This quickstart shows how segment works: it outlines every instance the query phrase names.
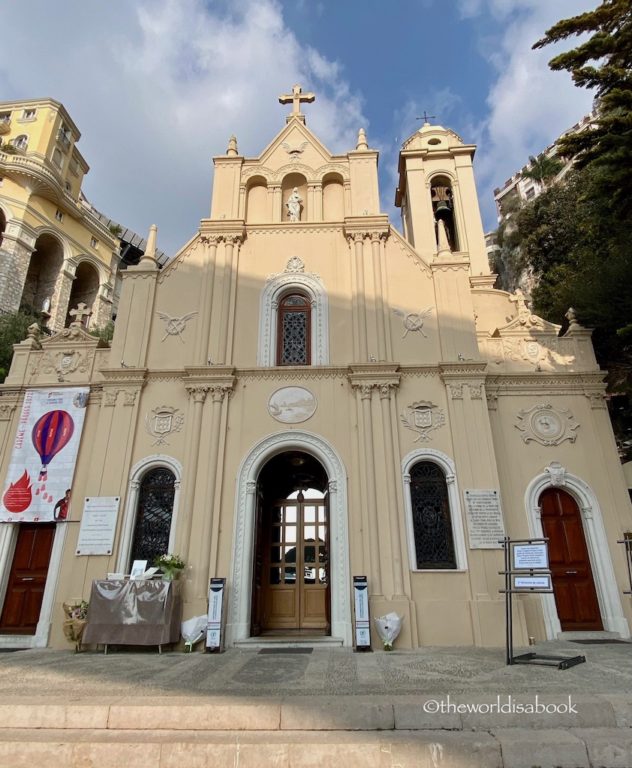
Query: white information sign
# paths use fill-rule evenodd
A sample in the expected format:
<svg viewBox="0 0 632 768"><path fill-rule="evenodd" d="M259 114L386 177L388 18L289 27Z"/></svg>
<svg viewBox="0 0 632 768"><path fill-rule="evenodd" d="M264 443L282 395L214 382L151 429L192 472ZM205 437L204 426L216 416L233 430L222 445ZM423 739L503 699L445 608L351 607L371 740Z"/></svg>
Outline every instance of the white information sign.
<svg viewBox="0 0 632 768"><path fill-rule="evenodd" d="M224 593L226 582L226 578L211 578L209 590L209 601L207 619L206 644L206 648L211 651L221 651L222 641L221 633L222 631L223 609Z"/></svg>
<svg viewBox="0 0 632 768"><path fill-rule="evenodd" d="M539 575L537 576L514 576L514 589L537 590L552 590L551 578L550 575Z"/></svg>
<svg viewBox="0 0 632 768"><path fill-rule="evenodd" d="M120 497L87 497L85 500L83 513L76 550L76 555L112 555L113 545L119 506Z"/></svg>
<svg viewBox="0 0 632 768"><path fill-rule="evenodd" d="M464 491L465 502L469 536L469 549L502 549L502 544L498 541L505 536L504 524L500 504L500 495L498 490L491 489L487 490L470 489Z"/></svg>
<svg viewBox="0 0 632 768"><path fill-rule="evenodd" d="M546 542L538 542L529 544L516 544L512 546L513 559L512 570L518 570L523 569L527 570L540 569L549 569L547 545Z"/></svg>

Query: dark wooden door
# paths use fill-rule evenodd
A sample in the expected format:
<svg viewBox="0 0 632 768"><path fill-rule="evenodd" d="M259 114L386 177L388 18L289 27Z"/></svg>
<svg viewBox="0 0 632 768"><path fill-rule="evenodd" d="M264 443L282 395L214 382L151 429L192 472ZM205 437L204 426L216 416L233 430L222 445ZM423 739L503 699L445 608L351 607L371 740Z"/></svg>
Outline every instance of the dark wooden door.
<svg viewBox="0 0 632 768"><path fill-rule="evenodd" d="M329 630L329 569L328 546L328 517L326 500L303 499L303 494L299 492L298 499L277 501L272 507L264 544L262 586L264 590L263 601L263 630L309 630L325 632Z"/></svg>
<svg viewBox="0 0 632 768"><path fill-rule="evenodd" d="M579 508L576 501L567 493L554 487L544 491L540 497L540 503L544 535L549 538L549 554L555 599L562 630L567 631L603 630L603 626Z"/></svg>
<svg viewBox="0 0 632 768"><path fill-rule="evenodd" d="M56 527L56 524L20 524L19 531L0 622L0 633L35 634L39 618Z"/></svg>

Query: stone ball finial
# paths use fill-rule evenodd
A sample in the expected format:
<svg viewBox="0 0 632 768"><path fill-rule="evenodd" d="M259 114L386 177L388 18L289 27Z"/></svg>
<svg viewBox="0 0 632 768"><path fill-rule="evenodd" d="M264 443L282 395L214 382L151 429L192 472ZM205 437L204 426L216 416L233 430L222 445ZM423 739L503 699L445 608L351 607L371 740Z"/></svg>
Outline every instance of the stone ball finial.
<svg viewBox="0 0 632 768"><path fill-rule="evenodd" d="M364 128L359 128L356 150L367 150L369 149Z"/></svg>
<svg viewBox="0 0 632 768"><path fill-rule="evenodd" d="M231 134L229 141L226 153L229 156L238 156L238 151L237 140L235 136Z"/></svg>

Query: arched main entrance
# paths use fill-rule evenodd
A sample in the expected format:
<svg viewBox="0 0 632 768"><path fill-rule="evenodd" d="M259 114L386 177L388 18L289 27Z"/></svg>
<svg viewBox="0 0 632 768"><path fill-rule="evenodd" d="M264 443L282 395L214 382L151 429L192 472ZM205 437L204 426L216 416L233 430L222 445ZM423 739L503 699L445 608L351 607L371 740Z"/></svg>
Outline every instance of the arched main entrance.
<svg viewBox="0 0 632 768"><path fill-rule="evenodd" d="M329 564L331 635L348 646L352 644L350 591L349 538L347 511L347 474L342 460L332 445L320 436L302 429L292 429L286 432L270 434L256 443L244 457L236 477L235 511L233 535L233 552L228 613L226 628L228 645L250 638L252 630L252 606L255 542L255 523L257 515L258 488L261 471L272 458L285 452L295 451L308 454L322 465L328 479L329 543L330 547Z"/></svg>
<svg viewBox="0 0 632 768"><path fill-rule="evenodd" d="M251 624L251 634L330 634L329 545L329 497L327 472L319 461L306 452L293 450L281 453L268 460L259 473L255 517L255 540Z"/></svg>
<svg viewBox="0 0 632 768"><path fill-rule="evenodd" d="M562 631L580 631L603 630L603 624L579 507L572 496L561 488L549 487L542 492L539 499L542 525L544 534L549 540L549 558L556 605Z"/></svg>

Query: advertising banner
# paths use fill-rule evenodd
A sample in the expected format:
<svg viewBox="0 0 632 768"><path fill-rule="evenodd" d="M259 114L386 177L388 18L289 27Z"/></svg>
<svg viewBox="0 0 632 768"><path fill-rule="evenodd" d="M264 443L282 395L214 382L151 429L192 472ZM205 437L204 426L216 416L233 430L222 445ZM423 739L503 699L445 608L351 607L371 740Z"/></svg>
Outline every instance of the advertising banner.
<svg viewBox="0 0 632 768"><path fill-rule="evenodd" d="M0 522L49 522L66 520L69 515L72 484L77 454L82 432L89 388L75 388L30 390L26 392L5 485L0 505Z"/></svg>

